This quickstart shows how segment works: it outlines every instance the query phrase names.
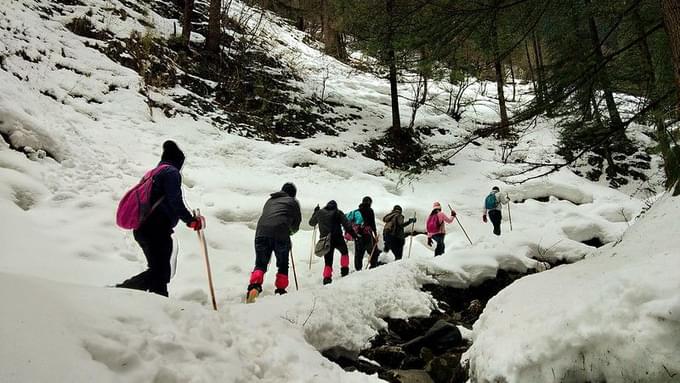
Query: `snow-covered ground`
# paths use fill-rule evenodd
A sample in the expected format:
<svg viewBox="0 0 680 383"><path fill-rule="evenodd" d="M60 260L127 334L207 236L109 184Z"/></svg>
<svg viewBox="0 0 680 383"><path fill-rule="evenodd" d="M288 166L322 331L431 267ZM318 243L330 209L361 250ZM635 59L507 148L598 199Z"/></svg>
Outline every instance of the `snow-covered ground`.
<svg viewBox="0 0 680 383"><path fill-rule="evenodd" d="M145 28L137 19L153 23L162 37L172 32L172 22L150 11L141 14L116 0L87 0L87 5L68 7L73 13L48 15L45 0L14 0L0 10L0 132L18 146L30 146L35 151L27 156L0 144L0 306L0 382L64 381L189 382L235 381L375 381L378 377L346 372L316 352L336 345L359 350L386 324L381 318L427 315L434 306L430 296L418 288L432 281L463 287L494 277L498 268L521 271L541 267L537 260L574 262L592 254L593 270L616 269L624 257L646 265L648 253L627 245L626 229L633 225L645 202L576 176L567 169L535 181L508 187L497 179L515 168L501 163L497 143L489 139L470 146L454 158L455 163L404 185L401 175L351 149L385 130L390 88L382 79L352 69L302 43L303 35L266 18L260 26L263 40L271 35L272 53L296 62L307 81L300 85L307 94L315 93L326 75L329 99L362 107L360 125L349 125L338 137L319 135L292 145L275 144L226 134L204 121L182 116L167 118L158 111L150 115L139 76L86 45L94 42L70 33L63 25L93 9L94 19L120 37ZM558 298L570 299L563 287L554 295L556 283L579 286L572 298L586 296L573 320L600 318L601 302L616 302L623 293L604 282L602 291L582 282L586 261L526 278L495 300L475 330L475 345L469 356L478 379L544 377L543 360L568 369L579 351L610 344L603 341L584 342L584 332L571 338L558 325L565 323L570 306L559 304ZM145 269L145 259L130 233L117 229L113 217L119 197L159 160L161 143L168 138L176 141L188 157L183 170L185 200L208 218L207 236L219 311L210 310L205 270L195 233L179 225L175 233L178 252L177 273L169 287L170 300L139 292L105 288ZM321 286L322 260L309 256L313 230L305 223L314 207L334 198L345 212L356 207L364 195L371 195L378 219L399 203L408 217L416 213L421 232L433 201L452 204L474 245L470 245L457 224L449 225L445 255L435 260L424 236L414 238L411 258L334 281L331 286ZM286 181L296 182L305 225L292 239L300 290L291 283L287 297L273 297L273 272L266 277L263 296L256 305L241 305L254 259L253 244L254 227L264 201ZM620 283L643 294L629 302L657 301L642 314L625 316L630 329L645 329L641 344L666 334L667 326L677 326L677 314L663 315L664 308L677 309L678 301L660 299L674 286L668 275L678 263L662 253L677 250L679 244L659 237L655 267L633 279L622 267ZM545 323L551 337L526 337L535 347L553 352L541 360L521 346L506 358L492 338L514 339L507 331L506 313L524 310L525 283L546 294L535 298L536 305L548 298L560 323L541 318L541 310L533 310L525 332ZM513 199L511 232L506 213L502 238L493 237L490 225L481 223L483 199L493 185L499 185ZM523 137L516 151L527 158L553 158L556 137L550 121L543 121ZM475 126L459 124L431 108L422 108L417 121L444 128L447 133L430 138L431 144L446 144L466 135ZM479 101L476 119L496 119L488 99L471 92ZM656 225L668 225L657 209L646 220L644 233L654 233ZM602 253L580 242L596 238L608 244L620 241L624 241ZM610 347L617 356L606 363L624 363L636 348ZM611 322L608 315L599 322L583 322L595 333L603 333ZM324 148L346 153L346 157L330 158L311 151ZM655 368L674 357L661 355L648 365ZM122 21L112 10L123 9L131 16ZM677 200L666 199L666 209L677 209ZM233 2L232 12L241 12L241 3ZM533 375L517 375L523 367ZM670 338L664 346L673 351ZM672 372L678 366L663 365Z"/></svg>
<svg viewBox="0 0 680 383"><path fill-rule="evenodd" d="M680 201L676 198L663 198L635 225L626 233L621 241L601 249L597 254L573 265L558 267L547 272L521 279L492 299L474 327L474 342L469 355L474 378L481 382L503 376L507 382L561 381L578 382L588 381L625 382L645 381L656 382L677 382L680 378L680 258L678 254L680 239L677 235L677 218L680 213Z"/></svg>

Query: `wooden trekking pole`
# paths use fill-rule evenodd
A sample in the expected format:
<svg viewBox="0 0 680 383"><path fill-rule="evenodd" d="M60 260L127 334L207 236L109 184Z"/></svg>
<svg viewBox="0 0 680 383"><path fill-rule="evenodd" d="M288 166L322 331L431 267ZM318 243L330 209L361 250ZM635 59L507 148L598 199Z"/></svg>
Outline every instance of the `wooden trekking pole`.
<svg viewBox="0 0 680 383"><path fill-rule="evenodd" d="M214 290L211 269L208 254L207 245L203 229L205 228L205 218L200 215L200 210L197 209L194 213L194 216L201 220L201 230L197 231L200 246L205 259L208 279L209 288L211 296L211 300L212 304L214 310L217 311L216 299Z"/></svg>
<svg viewBox="0 0 680 383"><path fill-rule="evenodd" d="M512 223L511 212L510 208L511 200L510 201L509 196L506 192L506 197L508 200L508 204L507 206L508 210L508 214L510 229L512 232Z"/></svg>
<svg viewBox="0 0 680 383"><path fill-rule="evenodd" d="M371 235L374 241L374 243L370 253L369 252L368 263L366 267L365 266L366 269L370 268L371 262L373 258L373 255L377 246L378 242L377 236L373 234L372 230L371 233Z"/></svg>
<svg viewBox="0 0 680 383"><path fill-rule="evenodd" d="M311 270L312 266L312 261L314 253L316 240L316 224L313 229L312 242L310 252L309 266L309 270Z"/></svg>
<svg viewBox="0 0 680 383"><path fill-rule="evenodd" d="M291 241L290 256L293 272L296 289L297 292L299 289L296 271L293 254L292 249L292 243Z"/></svg>
<svg viewBox="0 0 680 383"><path fill-rule="evenodd" d="M414 216L413 217L414 221L412 224L411 232L410 237L408 253L408 258L410 258L412 245L414 233L414 229L416 216L416 212L414 212Z"/></svg>
<svg viewBox="0 0 680 383"><path fill-rule="evenodd" d="M472 246L472 244L473 244L471 240L466 231L462 225L458 217L456 216L455 218L466 237ZM453 211L453 210L449 203L448 206L451 211Z"/></svg>

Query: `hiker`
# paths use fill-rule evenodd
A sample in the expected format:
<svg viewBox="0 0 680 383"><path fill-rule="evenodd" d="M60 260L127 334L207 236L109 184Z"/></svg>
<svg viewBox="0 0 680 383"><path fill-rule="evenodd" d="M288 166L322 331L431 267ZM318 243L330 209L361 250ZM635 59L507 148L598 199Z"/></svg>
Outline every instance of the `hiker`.
<svg viewBox="0 0 680 383"><path fill-rule="evenodd" d="M456 216L455 210L451 210L450 217L443 212L439 202L433 202L433 209L428 218L426 226L428 241L428 245L431 246L433 239L436 243L434 257L444 254L445 248L444 240L446 232L445 223L452 223Z"/></svg>
<svg viewBox="0 0 680 383"><path fill-rule="evenodd" d="M301 221L301 215L300 206L296 198L296 188L294 184L289 182L284 184L280 191L271 194L264 206L257 224L254 242L255 252L255 267L251 274L247 292L246 300L251 303L262 291L262 283L273 252L276 258L277 272L275 282L275 294L285 294L289 283L288 277L289 259L289 253L291 249L291 243L290 236L298 232Z"/></svg>
<svg viewBox="0 0 680 383"><path fill-rule="evenodd" d="M357 236L355 240L355 247L354 262L355 270L358 271L362 269L363 263L364 253L369 253L369 268L376 268L380 251L377 247L377 233L374 210L371 208L372 200L370 196L366 196L362 200L357 209L352 211L347 214L347 218L352 225L352 227Z"/></svg>
<svg viewBox="0 0 680 383"><path fill-rule="evenodd" d="M502 213L501 211L502 205L510 203L507 195L500 194L500 189L495 185L485 199L484 213L482 219L485 224L487 221L487 214L493 225L493 233L499 237L501 234L501 227Z"/></svg>
<svg viewBox="0 0 680 383"><path fill-rule="evenodd" d="M340 251L341 255L340 263L341 267L341 276L346 276L349 272L349 255L347 246L342 231L342 227L352 238L357 236L343 212L338 209L336 201L330 200L324 208L320 209L317 205L312 216L309 221L309 226L314 226L318 224L320 236L320 241L328 240L328 244L324 256L325 265L323 272L323 285L332 283L332 271L334 251L336 250Z"/></svg>
<svg viewBox="0 0 680 383"><path fill-rule="evenodd" d="M182 196L180 171L186 158L174 141L164 141L161 160L157 168L163 167L154 174L149 203L153 206L150 212L133 233L135 239L142 249L147 261L147 270L120 283L116 287L127 288L147 291L168 297L167 285L171 277L171 268L170 261L173 247L172 232L180 219L197 232L202 228L202 218L193 216L184 204Z"/></svg>
<svg viewBox="0 0 680 383"><path fill-rule="evenodd" d="M384 246L384 252L386 253L391 250L395 256L395 260L399 260L402 259L404 245L405 243L405 237L404 228L416 222L415 217L405 221L402 212L401 206L395 205L392 211L383 218L385 225L383 230Z"/></svg>

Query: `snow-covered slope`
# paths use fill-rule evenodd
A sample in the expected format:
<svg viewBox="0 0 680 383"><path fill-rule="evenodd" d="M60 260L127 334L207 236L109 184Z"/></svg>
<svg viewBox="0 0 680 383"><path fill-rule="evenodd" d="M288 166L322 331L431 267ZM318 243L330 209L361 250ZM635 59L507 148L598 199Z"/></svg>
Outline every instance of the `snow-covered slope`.
<svg viewBox="0 0 680 383"><path fill-rule="evenodd" d="M270 40L272 54L294 61L306 80L299 85L307 95L318 92L325 76L329 100L362 108L359 122L347 122L339 136L317 135L293 145L274 144L224 133L203 119L181 114L171 118L148 106L140 76L90 47L101 42L74 35L64 25L90 12L95 23L122 38L151 24L159 36L169 37L173 22L131 1L88 0L69 7L42 0L12 0L0 12L0 133L27 155L0 143L0 304L3 308L0 349L0 381L131 381L365 381L378 379L357 373L347 374L314 351L336 346L359 350L385 323L381 318L426 315L433 306L429 295L418 290L421 284L435 280L463 288L495 276L497 269L520 270L541 267L536 259L572 262L594 252L594 248L580 242L596 237L603 242L617 241L642 209L643 202L576 176L567 169L537 181L509 187L496 180L516 167L499 162L502 152L492 139L469 147L454 158L455 163L404 185L402 175L356 152L353 147L384 132L390 91L387 82L328 58L303 42L304 37L268 14L260 25L260 38ZM309 254L313 229L305 224L292 241L301 291L273 298L273 276L266 278L264 296L255 306L240 305L253 263L254 226L266 197L288 180L296 183L305 222L314 207L334 198L345 212L355 207L364 195L372 195L378 219L399 203L408 217L417 214L420 232L433 201L452 204L474 245L469 244L457 224L449 227L446 256L434 260L423 235L415 237L410 259L321 285L322 262ZM208 218L206 233L220 311L215 313L209 308L204 267L195 233L177 226L178 268L167 299L136 292L104 288L144 269L146 262L131 234L116 228L113 216L118 199L159 159L161 143L174 138L188 157L183 170L185 200ZM503 237L497 239L480 219L484 196L497 183L518 203L512 205L513 231L505 217ZM529 159L554 158L555 134L550 121L543 121L523 137L515 153ZM427 140L431 145L452 143L475 127L471 123L459 125L434 109L422 108L417 121L445 130ZM478 96L477 119L494 120L488 96ZM155 90L149 96L158 100L186 89ZM234 0L230 12L253 11ZM332 158L318 153L329 149L347 156Z"/></svg>
<svg viewBox="0 0 680 383"><path fill-rule="evenodd" d="M677 217L680 213L680 198L665 197L626 233L621 241L576 264L521 279L492 299L474 327L474 343L469 353L472 370L477 381L493 381L496 377L508 382L568 381L645 382L677 382L680 378L680 265Z"/></svg>

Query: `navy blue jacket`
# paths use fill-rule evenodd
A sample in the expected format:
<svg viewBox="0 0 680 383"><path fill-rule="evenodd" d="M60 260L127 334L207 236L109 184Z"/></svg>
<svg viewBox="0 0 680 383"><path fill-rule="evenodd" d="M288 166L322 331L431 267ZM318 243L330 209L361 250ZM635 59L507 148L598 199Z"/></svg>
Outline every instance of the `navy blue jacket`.
<svg viewBox="0 0 680 383"><path fill-rule="evenodd" d="M186 207L183 200L181 186L181 176L179 170L169 162L162 161L158 165L170 165L154 176L152 189L151 200L152 204L156 203L160 197L164 197L162 202L153 212L147 221L159 222L159 220L167 223L170 228L174 228L180 219L188 224L193 220L193 216ZM156 216L154 220L151 216Z"/></svg>

